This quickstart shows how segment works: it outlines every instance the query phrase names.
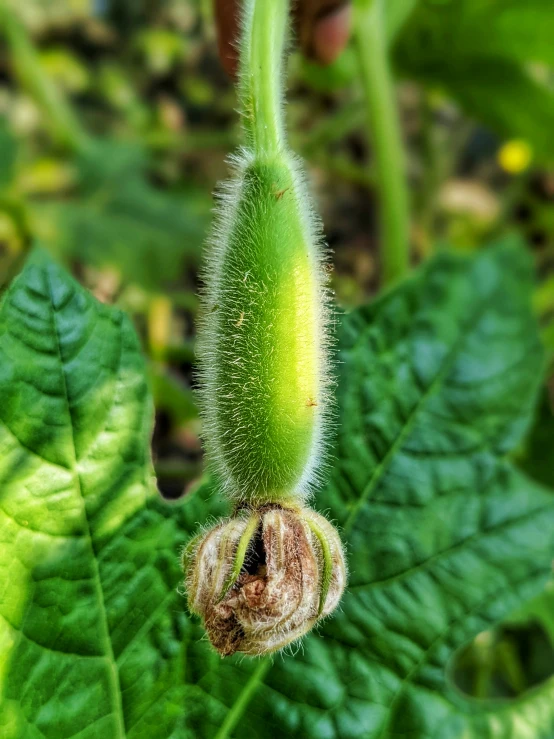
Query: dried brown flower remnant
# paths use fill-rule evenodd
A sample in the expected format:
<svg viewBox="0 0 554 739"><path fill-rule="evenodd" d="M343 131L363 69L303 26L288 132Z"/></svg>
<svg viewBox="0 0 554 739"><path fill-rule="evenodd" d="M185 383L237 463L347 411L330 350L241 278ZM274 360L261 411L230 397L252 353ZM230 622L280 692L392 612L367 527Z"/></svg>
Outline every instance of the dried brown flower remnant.
<svg viewBox="0 0 554 739"><path fill-rule="evenodd" d="M251 655L258 655L278 650L306 634L319 619L331 613L338 604L346 583L346 572L341 542L335 529L325 518L309 509L294 510L271 506L222 522L197 540L185 555L187 574L187 590L190 610L202 616L211 643L220 654L229 655L238 651Z"/></svg>

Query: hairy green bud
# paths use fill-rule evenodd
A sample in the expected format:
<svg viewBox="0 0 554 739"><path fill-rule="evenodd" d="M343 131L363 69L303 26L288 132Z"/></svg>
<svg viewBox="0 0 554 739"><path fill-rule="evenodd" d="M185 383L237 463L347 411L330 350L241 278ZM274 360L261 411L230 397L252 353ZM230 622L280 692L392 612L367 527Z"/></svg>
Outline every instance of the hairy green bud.
<svg viewBox="0 0 554 739"><path fill-rule="evenodd" d="M246 3L242 55L241 97L248 146L233 158L235 178L222 189L204 279L205 287L198 345L200 364L200 396L207 452L228 494L234 501L248 503L291 503L308 495L321 463L324 424L328 408L327 309L320 226L314 214L297 159L286 147L280 124L280 68L282 51L269 41L264 55L272 55L265 66L274 74L263 75L263 86L250 71L251 46L264 44L262 23L259 35L250 30L255 20L280 22L285 30L287 3L279 0L275 3ZM279 29L269 28L271 40L277 38Z"/></svg>
<svg viewBox="0 0 554 739"><path fill-rule="evenodd" d="M239 651L249 655L259 655L276 651L302 637L321 619L328 615L336 608L345 586L346 570L341 542L335 529L324 517L307 508L287 509L269 506L224 521L194 541L184 554L187 577L186 586L190 610L201 616L212 645L223 656Z"/></svg>

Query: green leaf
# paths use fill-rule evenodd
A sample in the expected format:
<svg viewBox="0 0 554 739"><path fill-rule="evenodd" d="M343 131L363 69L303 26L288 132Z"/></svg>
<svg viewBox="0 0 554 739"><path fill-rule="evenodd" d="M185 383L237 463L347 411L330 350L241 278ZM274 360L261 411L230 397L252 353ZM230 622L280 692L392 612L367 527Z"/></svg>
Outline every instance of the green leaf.
<svg viewBox="0 0 554 739"><path fill-rule="evenodd" d="M185 668L181 645L191 638L191 626L184 612L184 599L176 592L181 576L178 564L178 549L197 522L201 493L179 508L165 505L154 490L149 447L152 424L152 405L146 385L144 364L132 325L122 313L97 302L43 253L37 250L5 296L0 315L0 542L0 569L4 575L0 603L0 637L3 659L0 669L0 735L5 739L28 737L169 737L182 716Z"/></svg>
<svg viewBox="0 0 554 739"><path fill-rule="evenodd" d="M551 42L554 26L554 17L548 0L532 0L528 3L500 0L453 0L445 3L419 3L402 30L396 49L396 57L401 72L430 86L437 86L459 102L465 111L506 137L524 138L531 143L538 157L549 161L554 159L554 145L548 132L554 127L554 88L530 64L537 61L554 64L554 47Z"/></svg>
<svg viewBox="0 0 554 739"><path fill-rule="evenodd" d="M554 496L517 470L507 458L529 427L543 358L530 308L531 272L525 252L509 242L467 259L444 254L375 304L346 316L341 329L339 375L339 428L331 479L316 502L341 524L350 555L350 585L339 614L305 640L302 651L272 660L222 659L207 645L197 622L189 619L175 590L181 577L177 564L178 549L199 522L219 511L208 485L189 495L181 506L165 506L152 490L148 442L152 416L135 337L121 314L97 303L39 252L5 297L0 323L1 455L0 529L2 569L9 573L0 605L0 642L8 656L2 674L1 737L147 737L153 739L241 736L341 737L475 739L549 738L554 730L554 680L511 703L481 704L461 696L448 677L452 657L465 643L540 592L548 578L554 549Z"/></svg>
<svg viewBox="0 0 554 739"><path fill-rule="evenodd" d="M449 662L456 649L540 589L550 572L554 541L552 530L554 508L551 494L524 477L504 458L519 442L528 427L541 374L542 354L530 308L531 270L527 256L510 242L485 252L474 261L442 256L408 286L350 317L343 341L341 415L337 466L323 502L343 524L352 553L350 597L343 606L347 624L339 639L359 633L369 659L386 665L377 681L390 689L375 692L375 703L390 703L376 736L507 737L512 736L552 736L554 713L543 710L554 695L553 683L523 703L497 710L477 706L458 695L448 681ZM334 634L340 624L329 623Z"/></svg>
<svg viewBox="0 0 554 739"><path fill-rule="evenodd" d="M457 100L465 111L506 138L522 138L531 144L534 154L549 161L554 159L554 144L550 131L554 123L554 94L542 84L534 80L527 71L515 63L480 58L423 71L419 75L420 80L432 86L438 87Z"/></svg>
<svg viewBox="0 0 554 739"><path fill-rule="evenodd" d="M342 525L349 552L350 585L339 614L306 640L300 654L254 664L235 658L221 661L201 644L189 646L190 679L196 685L188 722L194 736L265 736L275 728L286 737L459 738L551 737L554 729L553 681L516 703L497 706L476 704L454 689L447 675L452 656L464 643L541 590L549 574L554 545L554 502L550 493L524 477L505 458L527 429L541 372L542 356L530 308L531 270L524 252L510 243L484 252L473 261L442 255L410 281L370 307L354 312L343 321L339 370L339 430L333 475L316 503Z"/></svg>
<svg viewBox="0 0 554 739"><path fill-rule="evenodd" d="M485 57L524 62L542 62L554 65L554 48L552 41L554 30L554 17L550 0L452 0L418 3L417 10L411 14L407 31L420 45L420 52L437 55L472 58ZM395 0L393 5L397 5L400 0Z"/></svg>

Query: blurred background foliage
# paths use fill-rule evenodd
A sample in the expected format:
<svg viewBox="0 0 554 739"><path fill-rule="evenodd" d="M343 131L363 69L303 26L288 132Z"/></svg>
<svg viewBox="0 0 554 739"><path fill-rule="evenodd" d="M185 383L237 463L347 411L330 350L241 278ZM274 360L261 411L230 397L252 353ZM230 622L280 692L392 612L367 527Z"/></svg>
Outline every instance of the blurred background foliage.
<svg viewBox="0 0 554 739"><path fill-rule="evenodd" d="M191 389L199 257L209 224L213 189L226 173L225 155L239 142L234 93L217 60L211 0L0 0L0 285L4 288L21 264L32 242L38 239L102 300L120 305L132 315L145 346L156 407L154 457L162 494L171 499L183 496L202 472L198 417ZM524 469L541 482L554 485L554 134L554 12L548 0L388 0L385 32L395 73L411 200L411 245L414 265L447 243L460 250L478 250L487 238L515 228L524 235L537 263L536 309L547 350L547 378L533 430L517 458ZM331 67L323 68L294 54L290 66L288 115L292 146L305 158L334 259L331 281L340 307L346 309L371 299L381 285L377 245L375 175L356 52L353 43ZM552 584L535 602L497 629L482 634L459 653L451 674L458 687L478 699L513 698L554 672L554 592Z"/></svg>

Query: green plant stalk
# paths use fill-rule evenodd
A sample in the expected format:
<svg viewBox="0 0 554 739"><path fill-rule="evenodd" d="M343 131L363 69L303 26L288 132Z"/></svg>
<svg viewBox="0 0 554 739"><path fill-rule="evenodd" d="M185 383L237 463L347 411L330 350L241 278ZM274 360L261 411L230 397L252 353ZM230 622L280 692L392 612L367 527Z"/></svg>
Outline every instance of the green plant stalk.
<svg viewBox="0 0 554 739"><path fill-rule="evenodd" d="M43 110L47 124L54 138L62 145L74 151L81 151L88 145L90 138L75 115L71 107L61 94L53 82L44 71L39 58L25 28L10 8L7 0L0 0L0 28L8 42L15 71L21 83Z"/></svg>
<svg viewBox="0 0 554 739"><path fill-rule="evenodd" d="M245 4L243 23L245 28L255 29L255 33L250 34L248 42L240 56L238 91L246 145L259 154L263 152L269 155L274 154L283 147L285 138L283 123L281 95L282 83L282 64L288 19L288 0L271 0L271 2L251 2Z"/></svg>
<svg viewBox="0 0 554 739"><path fill-rule="evenodd" d="M356 7L356 14L354 26L354 39L366 104L369 127L371 131L380 204L381 256L382 282L386 285L396 282L405 275L409 267L409 198L406 177L403 145L393 83L388 59L384 15L384 0L358 0Z"/></svg>

